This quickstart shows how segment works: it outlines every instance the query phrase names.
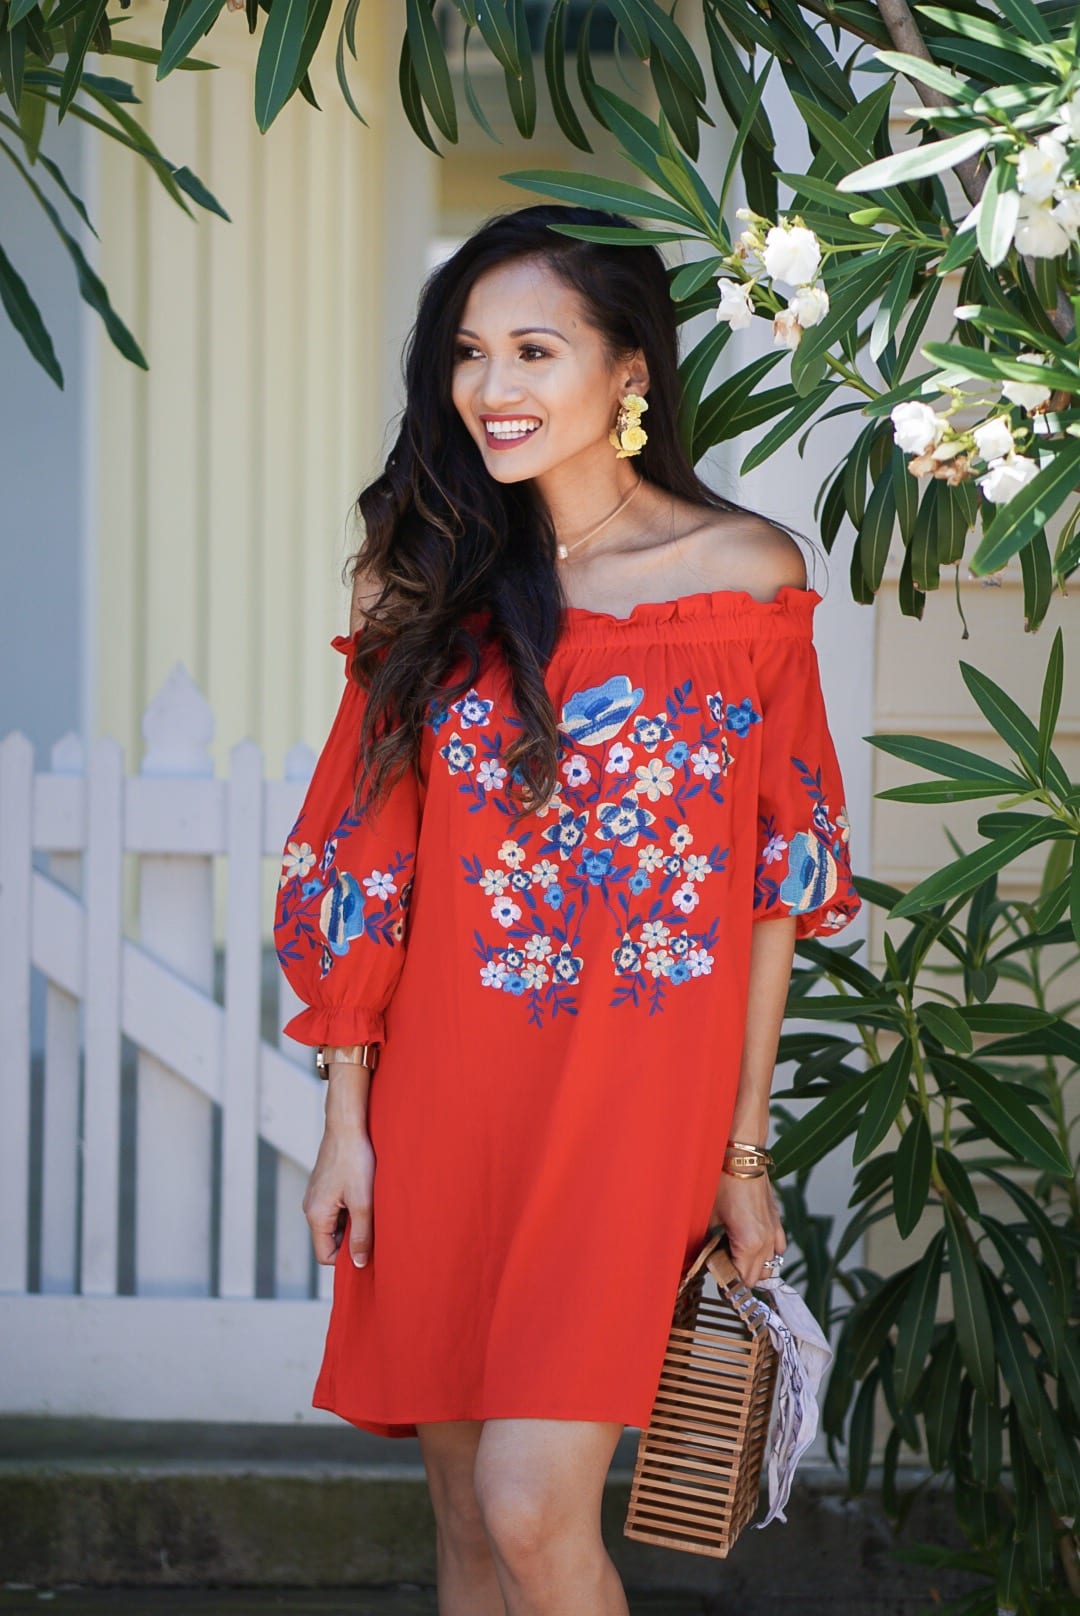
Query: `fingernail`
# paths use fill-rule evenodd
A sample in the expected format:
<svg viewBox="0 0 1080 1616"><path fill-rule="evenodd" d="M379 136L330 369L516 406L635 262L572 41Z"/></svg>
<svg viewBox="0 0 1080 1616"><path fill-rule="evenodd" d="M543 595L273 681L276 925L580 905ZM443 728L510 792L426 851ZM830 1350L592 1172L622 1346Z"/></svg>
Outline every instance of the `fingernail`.
<svg viewBox="0 0 1080 1616"><path fill-rule="evenodd" d="M354 1265L360 1268L366 1265L368 1259L366 1255L362 1254L353 1254L353 1259Z"/></svg>

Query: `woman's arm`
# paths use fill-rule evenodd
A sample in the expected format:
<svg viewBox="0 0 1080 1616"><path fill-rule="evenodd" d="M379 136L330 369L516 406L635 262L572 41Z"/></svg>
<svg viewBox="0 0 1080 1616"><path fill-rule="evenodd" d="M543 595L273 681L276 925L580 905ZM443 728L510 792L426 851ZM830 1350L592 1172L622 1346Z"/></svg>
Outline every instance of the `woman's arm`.
<svg viewBox="0 0 1080 1616"><path fill-rule="evenodd" d="M795 918L779 916L753 922L746 1023L737 1094L730 1132L731 1139L763 1146L767 1144L771 1085L794 957ZM719 1174L712 1219L725 1227L734 1265L746 1284L752 1287L776 1270L765 1270L764 1263L775 1253L783 1253L787 1247L778 1204L768 1173L742 1179L721 1170ZM719 1157L728 1141L718 1143Z"/></svg>

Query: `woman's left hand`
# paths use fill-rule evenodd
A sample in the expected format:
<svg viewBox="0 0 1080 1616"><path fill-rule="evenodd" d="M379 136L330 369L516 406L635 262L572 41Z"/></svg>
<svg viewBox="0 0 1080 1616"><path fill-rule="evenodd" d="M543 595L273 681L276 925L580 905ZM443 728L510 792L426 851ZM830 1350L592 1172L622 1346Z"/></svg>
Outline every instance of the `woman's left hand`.
<svg viewBox="0 0 1080 1616"><path fill-rule="evenodd" d="M745 1284L751 1289L763 1279L776 1276L780 1270L763 1266L769 1258L786 1250L786 1238L780 1219L779 1208L768 1172L756 1177L740 1178L726 1172L721 1174L714 1202L712 1222L722 1224L726 1230L733 1263Z"/></svg>

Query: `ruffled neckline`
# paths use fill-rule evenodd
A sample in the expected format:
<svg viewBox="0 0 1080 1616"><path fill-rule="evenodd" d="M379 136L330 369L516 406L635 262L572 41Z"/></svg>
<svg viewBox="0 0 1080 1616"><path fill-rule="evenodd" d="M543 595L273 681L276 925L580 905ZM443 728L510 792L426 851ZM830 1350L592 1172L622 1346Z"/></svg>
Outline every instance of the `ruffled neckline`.
<svg viewBox="0 0 1080 1616"><path fill-rule="evenodd" d="M678 637L699 635L710 623L717 623L739 633L790 634L811 629L814 611L823 598L815 588L784 584L770 601L761 601L745 590L727 589L700 591L663 601L638 603L625 618L605 611L569 605L562 609L562 626L559 643L580 643L609 637L620 641L636 635L652 637L661 626ZM354 646L357 632L336 636L330 643L339 652L349 652ZM469 621L481 624L487 608L468 614Z"/></svg>

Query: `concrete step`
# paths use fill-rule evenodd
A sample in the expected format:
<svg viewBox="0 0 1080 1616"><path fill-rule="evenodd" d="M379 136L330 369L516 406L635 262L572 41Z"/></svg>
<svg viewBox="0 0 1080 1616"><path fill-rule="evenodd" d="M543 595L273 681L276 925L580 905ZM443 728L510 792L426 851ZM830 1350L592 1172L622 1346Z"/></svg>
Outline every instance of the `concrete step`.
<svg viewBox="0 0 1080 1616"><path fill-rule="evenodd" d="M389 1441L344 1426L208 1427L1 1419L0 1425L0 1613L51 1610L94 1616L162 1616L199 1607L201 1613L287 1610L299 1616L370 1612L407 1616L435 1610L435 1529L423 1465L416 1440ZM843 1475L829 1465L802 1463L785 1522L746 1528L727 1560L642 1544L622 1534L638 1433L628 1428L620 1442L605 1487L602 1522L605 1543L641 1616L683 1616L683 1612L767 1616L921 1616L936 1603L974 1587L973 1581L903 1565L892 1548L919 1540L962 1548L947 1493L921 1471L910 1471L903 1487L922 1487L899 1540L881 1508L875 1475L865 1497L848 1499ZM257 1596L221 1593L230 1588L277 1590ZM314 1590L357 1589L348 1598ZM101 1597L92 1589L138 1590Z"/></svg>

